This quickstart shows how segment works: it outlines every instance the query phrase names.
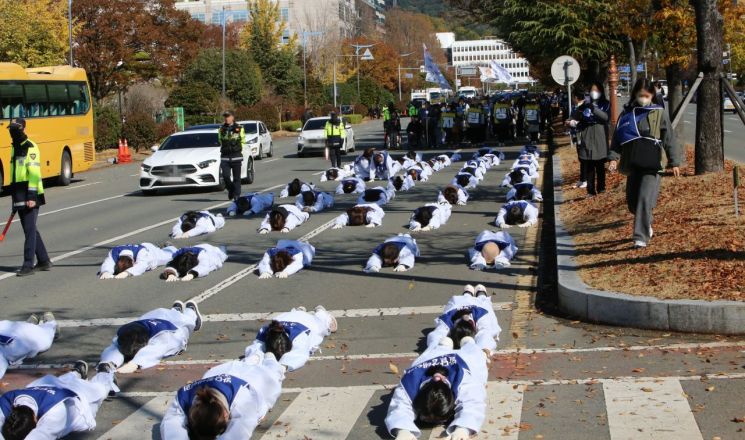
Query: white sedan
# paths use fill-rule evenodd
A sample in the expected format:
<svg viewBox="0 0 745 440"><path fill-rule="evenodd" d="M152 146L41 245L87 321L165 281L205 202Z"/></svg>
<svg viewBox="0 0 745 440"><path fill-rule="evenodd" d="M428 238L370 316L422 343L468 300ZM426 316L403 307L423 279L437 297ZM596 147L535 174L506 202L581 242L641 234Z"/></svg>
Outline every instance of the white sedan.
<svg viewBox="0 0 745 440"><path fill-rule="evenodd" d="M324 152L326 145L325 125L330 120L330 116L313 118L308 120L300 131L298 138L298 157L303 157L310 152ZM342 151L344 153L355 151L355 142L354 131L351 124L342 116L342 122L345 126L346 136Z"/></svg>
<svg viewBox="0 0 745 440"><path fill-rule="evenodd" d="M220 166L220 147L218 141L217 129L204 129L187 131L171 134L159 147L152 147L155 151L153 155L142 162L139 184L140 188L145 195L155 194L160 188L216 187L224 190L224 182L221 177ZM243 150L244 157L241 174L242 180L249 184L254 181L254 160L251 150L246 143Z"/></svg>
<svg viewBox="0 0 745 440"><path fill-rule="evenodd" d="M258 160L262 160L265 157L273 157L273 142L271 133L263 122L254 120L237 122L244 128L246 138L246 142L251 149L253 154Z"/></svg>

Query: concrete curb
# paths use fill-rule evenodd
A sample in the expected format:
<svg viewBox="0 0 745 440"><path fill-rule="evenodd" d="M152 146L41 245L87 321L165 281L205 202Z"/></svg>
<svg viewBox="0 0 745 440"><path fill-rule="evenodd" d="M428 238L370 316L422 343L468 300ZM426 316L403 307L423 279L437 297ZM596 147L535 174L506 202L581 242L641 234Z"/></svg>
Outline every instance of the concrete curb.
<svg viewBox="0 0 745 440"><path fill-rule="evenodd" d="M590 287L581 280L575 259L576 251L573 239L564 227L560 217L560 209L563 202L562 181L559 156L553 156L553 185L555 209L555 227L557 250L558 290L558 302L561 309L566 313L583 321L629 327L682 332L726 334L745 334L745 303L730 301L673 300L663 300L646 296L636 296L620 293L601 291Z"/></svg>

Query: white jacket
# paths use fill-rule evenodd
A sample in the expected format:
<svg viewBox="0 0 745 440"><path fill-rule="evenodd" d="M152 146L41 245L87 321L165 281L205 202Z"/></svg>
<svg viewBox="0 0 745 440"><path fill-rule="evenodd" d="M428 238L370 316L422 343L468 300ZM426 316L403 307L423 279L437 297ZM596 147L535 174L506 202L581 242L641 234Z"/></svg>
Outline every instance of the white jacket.
<svg viewBox="0 0 745 440"><path fill-rule="evenodd" d="M456 187L458 196L457 205L466 206L469 196L468 192L462 187L456 183L451 184ZM440 191L438 195L438 203L442 203L445 202L449 203L443 194L443 191Z"/></svg>
<svg viewBox="0 0 745 440"><path fill-rule="evenodd" d="M355 188L352 194L358 193L362 193L366 190L366 185L364 180L358 177L347 177L340 182L335 191L337 195L345 194L343 189L344 187L344 183L349 181L353 181L355 185Z"/></svg>
<svg viewBox="0 0 745 440"><path fill-rule="evenodd" d="M227 260L227 255L223 248L221 248L207 244L199 244L195 246L183 248L174 254L174 259L179 252L185 251L196 248L198 252L198 265L191 269L191 270L197 273L198 277L205 277L211 272L220 269L225 261ZM176 270L168 266L164 271L176 274ZM200 251L197 249L203 249Z"/></svg>
<svg viewBox="0 0 745 440"><path fill-rule="evenodd" d="M384 188L379 186L366 191L372 191L374 190L380 193L379 199L374 201L366 201L364 197L365 193L363 193L358 197L357 204L362 204L375 203L382 207L392 200L395 196L395 191L388 188Z"/></svg>
<svg viewBox="0 0 745 440"><path fill-rule="evenodd" d="M215 215L207 211L198 211L203 216L198 219L194 228L183 233L181 229L182 223L182 218L180 217L172 229L171 236L174 237L180 236L182 238L196 237L197 236L213 233L225 226L225 219L220 215Z"/></svg>
<svg viewBox="0 0 745 440"><path fill-rule="evenodd" d="M383 210L379 205L372 203L356 204L355 207L362 207L369 208L366 215L367 225L373 225L378 226L382 225L382 221L385 214ZM345 212L336 218L335 225L342 227L349 225L349 215Z"/></svg>
<svg viewBox="0 0 745 440"><path fill-rule="evenodd" d="M445 307L442 315L435 319L435 329L428 334L427 339L427 346L430 347L438 344L443 338L448 336L453 325L452 318L454 313L464 309L472 309L472 315L476 323L477 332L475 338L476 344L482 349L493 351L497 348L497 343L501 331L494 308L491 297L487 296L474 297L470 295L458 295L450 298L450 299Z"/></svg>
<svg viewBox="0 0 745 440"><path fill-rule="evenodd" d="M509 267L511 262L518 250L513 239L509 233L502 231L496 232L488 231L484 231L478 235L475 241L475 245L468 250L470 265L472 269L483 267ZM498 245L501 251L500 255L496 258L494 264L488 266L481 252L482 246L488 242L492 242Z"/></svg>
<svg viewBox="0 0 745 440"><path fill-rule="evenodd" d="M310 266L315 254L315 247L305 242L290 240L279 240L276 247L269 249L264 255L258 266L259 274L269 273L270 274L275 274L271 267L271 258L276 251L281 250L288 250L292 256L293 262L286 267L283 271L288 275L293 275L305 267Z"/></svg>
<svg viewBox="0 0 745 440"><path fill-rule="evenodd" d="M133 266L125 271L134 276L139 276L148 271L154 270L159 267L164 266L172 260L173 255L178 249L172 246L169 246L162 249L150 243L143 243L139 245L132 245L116 246L110 251L99 269L99 274L106 273L114 274L117 257L124 251L130 251L133 255Z"/></svg>
<svg viewBox="0 0 745 440"><path fill-rule="evenodd" d="M452 208L450 204L446 201L443 203L429 203L422 207L416 209L432 209L432 218L427 226L431 229L437 229L446 224L450 217ZM415 230L424 227L414 219L415 213L412 213L410 220L409 230Z"/></svg>
<svg viewBox="0 0 745 440"><path fill-rule="evenodd" d="M388 239L374 250L366 265L365 271L368 271L374 268L379 270L383 266L383 262L379 253L382 247L386 243L397 243L400 247L399 255L397 264L405 266L409 269L413 268L415 263L415 258L420 256L420 252L416 240L412 238L409 234L399 234L396 236Z"/></svg>
<svg viewBox="0 0 745 440"><path fill-rule="evenodd" d="M310 212L315 213L323 211L325 209L333 207L334 203L334 196L327 192L317 191L313 190L316 196L316 200L313 206L310 207ZM295 205L298 209L302 210L307 207L304 205L302 193L297 196Z"/></svg>
<svg viewBox="0 0 745 440"><path fill-rule="evenodd" d="M284 204L279 207L286 209L288 213L284 227L291 230L302 224L309 219L310 215L305 212L303 212L294 205ZM268 213L258 229L260 231L264 230L271 231L270 218L270 213Z"/></svg>
<svg viewBox="0 0 745 440"><path fill-rule="evenodd" d="M55 332L57 325L56 321L44 322L37 325L25 322L4 320L0 322L0 378L3 377L8 367L12 365L20 365L27 358L32 358L50 349L53 343Z"/></svg>
<svg viewBox="0 0 745 440"><path fill-rule="evenodd" d="M503 228L515 225L508 225L506 222L506 217L509 210L514 206L519 206L522 213L522 226L532 226L536 224L538 219L538 210L534 205L527 201L519 200L521 201L512 201L508 202L501 208L496 217L495 222L496 226Z"/></svg>

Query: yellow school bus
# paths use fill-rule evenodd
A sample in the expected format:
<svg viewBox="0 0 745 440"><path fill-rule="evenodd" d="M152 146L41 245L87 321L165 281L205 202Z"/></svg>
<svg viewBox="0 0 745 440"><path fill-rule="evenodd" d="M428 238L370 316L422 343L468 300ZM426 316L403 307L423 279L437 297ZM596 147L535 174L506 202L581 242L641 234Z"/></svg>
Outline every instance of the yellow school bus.
<svg viewBox="0 0 745 440"><path fill-rule="evenodd" d="M7 127L11 119L21 117L26 119L27 124L26 131L30 139L37 143L41 152L42 164L42 174L44 178L57 177L58 182L63 185L68 185L74 173L85 171L93 165L95 158L92 103L86 74L83 69L66 66L57 66L26 69L14 63L0 63L0 150L0 181L4 187L10 184L10 150L11 142Z"/></svg>

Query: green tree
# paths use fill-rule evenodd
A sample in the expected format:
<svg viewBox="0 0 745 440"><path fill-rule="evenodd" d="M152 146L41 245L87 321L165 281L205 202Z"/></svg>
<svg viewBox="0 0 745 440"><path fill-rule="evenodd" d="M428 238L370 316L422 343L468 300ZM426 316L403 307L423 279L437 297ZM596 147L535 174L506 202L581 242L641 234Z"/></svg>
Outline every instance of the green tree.
<svg viewBox="0 0 745 440"><path fill-rule="evenodd" d="M262 90L262 74L258 66L246 51L237 49L226 52L226 96L237 105L252 105L260 99ZM195 83L203 85L207 84L213 90L220 93L222 89L222 56L221 51L214 49L209 49L201 52L185 71L180 85L184 87L194 87Z"/></svg>
<svg viewBox="0 0 745 440"><path fill-rule="evenodd" d="M48 0L0 0L0 61L17 63L25 67L34 67L65 64L68 51L68 27L66 3Z"/></svg>
<svg viewBox="0 0 745 440"><path fill-rule="evenodd" d="M105 106L94 106L94 133L96 149L103 150L117 145L119 137L121 133L122 125L118 111L113 106L107 105Z"/></svg>
<svg viewBox="0 0 745 440"><path fill-rule="evenodd" d="M214 120L219 106L220 97L218 92L210 85L206 83L195 81L180 84L173 89L165 103L166 107L184 107L185 118L190 125Z"/></svg>
<svg viewBox="0 0 745 440"><path fill-rule="evenodd" d="M157 126L151 114L140 112L128 114L122 128L122 135L128 142L129 146L133 148L137 151L141 149L146 149L150 147L158 141L157 134Z"/></svg>

